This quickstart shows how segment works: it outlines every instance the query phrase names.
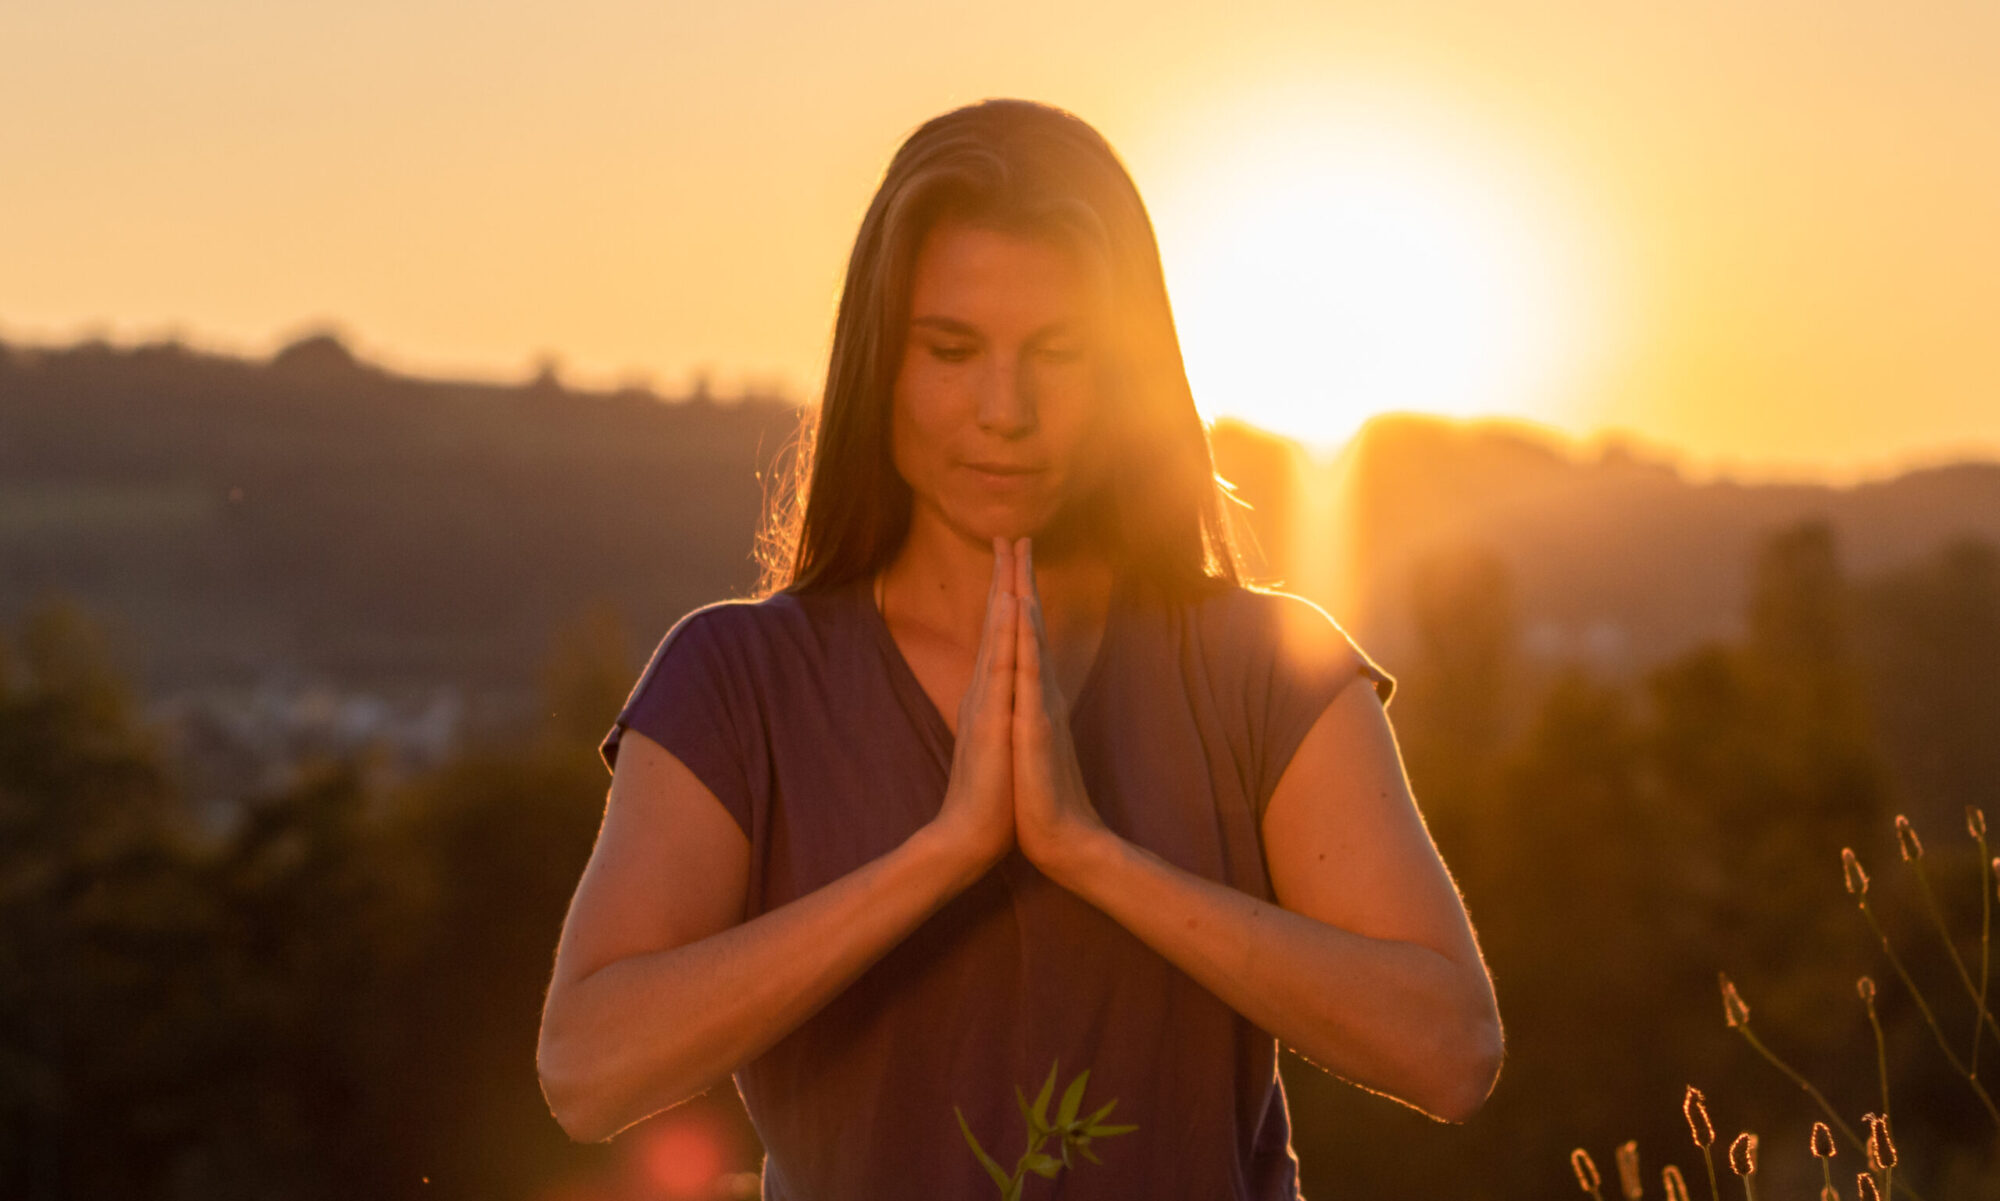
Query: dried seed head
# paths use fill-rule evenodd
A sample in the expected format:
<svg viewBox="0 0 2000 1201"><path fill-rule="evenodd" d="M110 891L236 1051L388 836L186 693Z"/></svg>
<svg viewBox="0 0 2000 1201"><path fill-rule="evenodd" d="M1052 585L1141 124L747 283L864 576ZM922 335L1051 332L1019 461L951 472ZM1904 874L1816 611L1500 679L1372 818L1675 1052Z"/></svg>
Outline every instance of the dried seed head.
<svg viewBox="0 0 2000 1201"><path fill-rule="evenodd" d="M1851 848L1843 848L1842 852L1843 868L1847 890L1850 894L1860 896L1867 892L1869 879Z"/></svg>
<svg viewBox="0 0 2000 1201"><path fill-rule="evenodd" d="M1695 1145L1705 1149L1713 1144L1715 1136L1702 1093L1695 1086L1689 1085L1684 1096L1683 1110Z"/></svg>
<svg viewBox="0 0 2000 1201"><path fill-rule="evenodd" d="M1622 1194L1630 1201L1639 1201L1643 1194L1636 1140L1629 1140L1617 1148L1616 1159Z"/></svg>
<svg viewBox="0 0 2000 1201"><path fill-rule="evenodd" d="M1742 1000L1733 983L1725 973L1718 973L1725 1012L1726 1023L1731 1029L1747 1025L1749 1018L1749 1010L1747 1004Z"/></svg>
<svg viewBox="0 0 2000 1201"><path fill-rule="evenodd" d="M1824 1122L1814 1122L1811 1133L1811 1149L1814 1156L1821 1159L1828 1159L1837 1155L1830 1129Z"/></svg>
<svg viewBox="0 0 2000 1201"><path fill-rule="evenodd" d="M1873 1004L1876 994L1876 986L1871 976L1864 975L1857 980L1857 992L1861 1000L1872 1009Z"/></svg>
<svg viewBox="0 0 2000 1201"><path fill-rule="evenodd" d="M1742 1132L1732 1143L1729 1149L1729 1159L1732 1170L1740 1177L1747 1177L1757 1172L1757 1156L1758 1138L1754 1133Z"/></svg>
<svg viewBox="0 0 2000 1201"><path fill-rule="evenodd" d="M1858 1201L1881 1201L1880 1194L1873 1176L1865 1172L1857 1174L1857 1193Z"/></svg>
<svg viewBox="0 0 2000 1201"><path fill-rule="evenodd" d="M1887 1116L1870 1113L1863 1116L1870 1129L1866 1151L1871 1168L1879 1172L1894 1168L1897 1163L1897 1152L1891 1136Z"/></svg>
<svg viewBox="0 0 2000 1201"><path fill-rule="evenodd" d="M1571 1155L1571 1162L1581 1190L1588 1193L1596 1193L1602 1180L1591 1157L1584 1148L1576 1148Z"/></svg>
<svg viewBox="0 0 2000 1201"><path fill-rule="evenodd" d="M1968 805L1965 810L1967 827L1969 832L1974 839L1983 841L1986 834L1986 821L1982 810L1976 806Z"/></svg>
<svg viewBox="0 0 2000 1201"><path fill-rule="evenodd" d="M1668 1201L1690 1201L1686 1184L1677 1166L1669 1164L1662 1170L1663 1186Z"/></svg>
<svg viewBox="0 0 2000 1201"><path fill-rule="evenodd" d="M1913 828L1905 816L1898 814L1895 820L1897 837L1902 857L1905 861L1912 861L1922 858L1923 848Z"/></svg>

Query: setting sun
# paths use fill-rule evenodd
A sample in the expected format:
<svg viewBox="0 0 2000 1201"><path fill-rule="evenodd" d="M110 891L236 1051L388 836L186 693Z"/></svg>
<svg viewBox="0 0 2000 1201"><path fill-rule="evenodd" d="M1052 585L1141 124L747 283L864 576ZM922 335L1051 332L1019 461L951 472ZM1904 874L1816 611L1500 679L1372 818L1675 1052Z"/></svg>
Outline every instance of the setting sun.
<svg viewBox="0 0 2000 1201"><path fill-rule="evenodd" d="M1218 150L1202 148L1199 171L1164 189L1157 205L1163 256L1193 390L1207 417L1231 415L1330 451L1373 414L1394 409L1463 416L1505 413L1553 421L1564 415L1563 388L1599 336L1583 297L1590 284L1573 265L1581 253L1524 196L1517 180L1468 147L1385 123L1319 114Z"/></svg>

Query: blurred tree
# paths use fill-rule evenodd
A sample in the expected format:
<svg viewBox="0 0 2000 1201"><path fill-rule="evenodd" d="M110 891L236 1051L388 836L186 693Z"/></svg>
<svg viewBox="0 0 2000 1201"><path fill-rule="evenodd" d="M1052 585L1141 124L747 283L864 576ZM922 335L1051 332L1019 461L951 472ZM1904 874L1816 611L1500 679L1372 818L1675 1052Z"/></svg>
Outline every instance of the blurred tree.
<svg viewBox="0 0 2000 1201"><path fill-rule="evenodd" d="M188 1065L187 1048L177 1040L159 981L202 918L201 900L189 886L190 846L153 738L139 726L129 689L111 668L115 650L106 632L66 598L51 596L24 618L17 649L0 640L0 1195L26 1199L148 1192L147 1158L166 1157L190 1130L191 1115L176 1104L172 1086ZM109 1155L92 1130L101 1125L121 1131L121 1145Z"/></svg>
<svg viewBox="0 0 2000 1201"><path fill-rule="evenodd" d="M1899 806L1928 829L1947 829L1958 822L1966 805L1982 805L1999 821L2000 815L2000 685L2000 546L1968 536L1953 541L1919 562L1871 581L1859 590L1858 644L1870 700L1899 789Z"/></svg>
<svg viewBox="0 0 2000 1201"><path fill-rule="evenodd" d="M1415 793L1453 867L1467 871L1506 835L1495 825L1510 820L1489 803L1496 790L1495 770L1507 739L1524 720L1506 707L1518 674L1518 622L1511 574L1497 555L1484 547L1463 546L1434 552L1418 562L1410 577L1407 596L1418 638L1418 654L1400 675L1395 724Z"/></svg>

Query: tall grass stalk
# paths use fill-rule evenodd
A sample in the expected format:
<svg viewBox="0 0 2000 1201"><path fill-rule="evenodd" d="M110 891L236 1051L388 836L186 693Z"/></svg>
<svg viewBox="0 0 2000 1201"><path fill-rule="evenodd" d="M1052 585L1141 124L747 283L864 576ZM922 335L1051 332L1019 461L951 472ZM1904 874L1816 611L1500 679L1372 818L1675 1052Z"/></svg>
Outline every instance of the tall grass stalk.
<svg viewBox="0 0 2000 1201"><path fill-rule="evenodd" d="M1873 1035L1880 1083L1883 1115L1886 1119L1890 1110L1888 1078L1886 1064L1886 1041L1875 1006L1876 985L1872 978L1864 975L1857 980L1857 992L1864 1005Z"/></svg>
<svg viewBox="0 0 2000 1201"><path fill-rule="evenodd" d="M2000 1038L2000 1025L1986 1005L1983 995L1983 970L1981 983L1976 986L1955 944L1927 873L1921 841L1905 816L1897 815L1896 826L1903 859L1915 875L1926 912L1930 918L1965 989L1977 1008L1972 1063L1962 1070L1970 1077L1976 1078L1976 1055L1980 1028L1982 1024Z"/></svg>
<svg viewBox="0 0 2000 1201"><path fill-rule="evenodd" d="M1750 1028L1748 1007L1726 974L1719 974L1725 1005L1725 1014L1728 1025L1742 1035L1752 1048L1807 1094L1831 1121L1857 1153L1864 1151L1863 1141L1827 1100L1823 1093L1801 1074L1766 1047ZM1826 1128L1824 1123L1816 1123L1816 1129Z"/></svg>
<svg viewBox="0 0 2000 1201"><path fill-rule="evenodd" d="M1711 1149L1715 1139L1713 1127L1701 1091L1693 1085L1688 1085L1684 1095L1683 1110L1694 1143L1701 1150L1711 1189L1711 1201L1721 1201L1719 1186L1714 1167Z"/></svg>
<svg viewBox="0 0 2000 1201"><path fill-rule="evenodd" d="M1590 1195L1597 1201L1603 1201L1600 1189L1601 1178L1593 1159L1584 1148L1577 1148L1571 1152L1571 1164L1581 1190Z"/></svg>
<svg viewBox="0 0 2000 1201"><path fill-rule="evenodd" d="M1830 1160L1838 1153L1830 1130L1824 1122L1815 1122L1811 1131L1810 1146L1813 1156L1821 1163L1823 1176L1822 1198L1838 1198L1838 1193L1832 1182Z"/></svg>
<svg viewBox="0 0 2000 1201"><path fill-rule="evenodd" d="M1617 1148L1615 1157L1619 1175L1621 1191L1626 1201L1641 1201L1643 1190L1636 1140L1629 1140Z"/></svg>
<svg viewBox="0 0 2000 1201"><path fill-rule="evenodd" d="M1988 988L1990 980L1990 943L1992 908L1996 890L1991 887L1981 887L1982 917L1978 1006L1982 1013L1990 1012L1987 1006ZM1986 836L1986 824L1983 811L1975 806L1966 806L1966 818L1968 831L1978 844L1982 872L1990 857ZM1969 1062L1969 1070L1976 1076L1983 1024L1975 1019L1974 1039Z"/></svg>
<svg viewBox="0 0 2000 1201"><path fill-rule="evenodd" d="M1881 945L1886 956L1916 1003L1942 1053L1955 1071L1964 1076L1996 1125L2000 1128L2000 1111L1987 1091L1953 1051L1930 1006L1894 949L1867 900L1867 877L1850 847L1842 851L1849 891L1857 897L1858 906ZM1905 828L1899 825L1899 834Z"/></svg>
<svg viewBox="0 0 2000 1201"><path fill-rule="evenodd" d="M1863 1120L1871 1128L1866 1152L1870 1169L1881 1177L1883 1194L1885 1201L1893 1198L1892 1177L1898 1158L1886 1117L1874 1114L1866 1114Z"/></svg>
<svg viewBox="0 0 2000 1201"><path fill-rule="evenodd" d="M1662 1176L1663 1189L1668 1201L1691 1201L1683 1176L1676 1165L1669 1164L1663 1169Z"/></svg>
<svg viewBox="0 0 2000 1201"><path fill-rule="evenodd" d="M1757 1156L1758 1138L1754 1133L1742 1132L1732 1143L1729 1149L1729 1160L1732 1171L1741 1179L1746 1201L1756 1201L1754 1179L1757 1169Z"/></svg>

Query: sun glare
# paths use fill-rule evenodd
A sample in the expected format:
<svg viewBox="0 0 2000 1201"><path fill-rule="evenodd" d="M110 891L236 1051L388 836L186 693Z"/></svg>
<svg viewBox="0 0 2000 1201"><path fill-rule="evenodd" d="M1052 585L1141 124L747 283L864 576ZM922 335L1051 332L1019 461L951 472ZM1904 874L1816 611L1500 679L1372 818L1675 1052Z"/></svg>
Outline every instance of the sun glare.
<svg viewBox="0 0 2000 1201"><path fill-rule="evenodd" d="M1504 414L1555 422L1567 401L1560 391L1593 335L1571 259L1582 252L1535 219L1518 184L1475 148L1358 115L1295 122L1182 158L1185 174L1152 204L1191 385L1206 417L1229 415L1302 441L1323 454L1339 447L1370 415L1391 410L1462 416Z"/></svg>

